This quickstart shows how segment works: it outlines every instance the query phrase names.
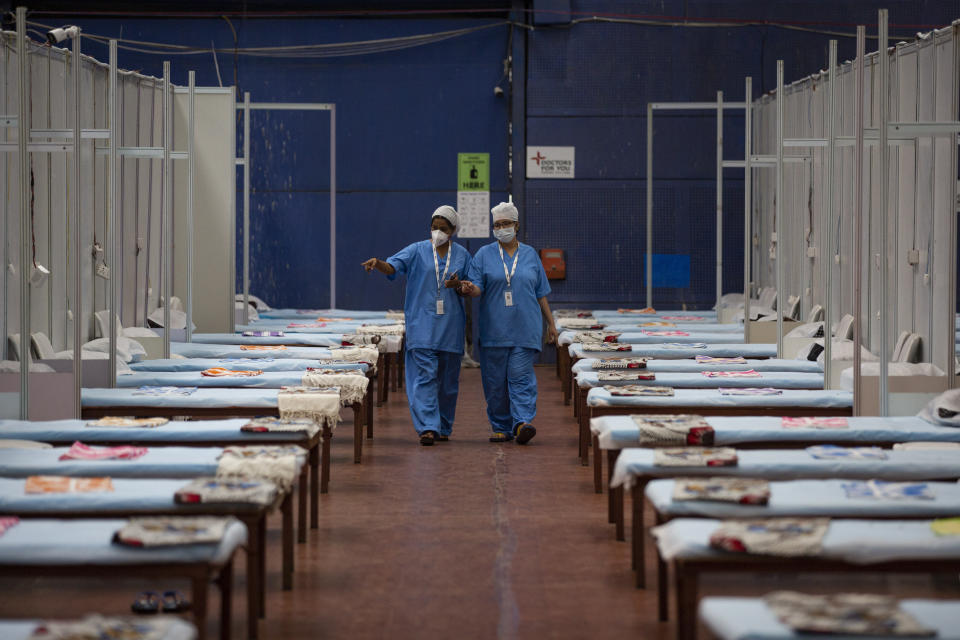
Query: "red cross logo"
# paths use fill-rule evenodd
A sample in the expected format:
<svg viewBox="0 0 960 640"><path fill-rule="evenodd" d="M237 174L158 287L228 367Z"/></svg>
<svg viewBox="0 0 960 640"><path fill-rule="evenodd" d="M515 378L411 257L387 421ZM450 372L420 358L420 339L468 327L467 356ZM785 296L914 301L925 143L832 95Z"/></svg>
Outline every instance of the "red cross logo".
<svg viewBox="0 0 960 640"><path fill-rule="evenodd" d="M546 157L541 155L539 151L538 151L535 157L530 158L532 159L536 162L539 167L540 165L541 160L546 159Z"/></svg>

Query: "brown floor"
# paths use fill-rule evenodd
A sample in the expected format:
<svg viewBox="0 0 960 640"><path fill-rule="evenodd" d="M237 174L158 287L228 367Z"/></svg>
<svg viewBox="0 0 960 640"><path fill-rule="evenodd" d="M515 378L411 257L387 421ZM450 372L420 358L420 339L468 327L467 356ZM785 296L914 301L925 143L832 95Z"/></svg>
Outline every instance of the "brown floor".
<svg viewBox="0 0 960 640"><path fill-rule="evenodd" d="M593 493L591 472L576 462L576 428L569 408L563 406L553 367L540 367L538 437L528 446L489 444L478 369L463 370L457 422L451 441L428 448L417 445L402 390L377 411L376 439L365 443L363 465L352 465L352 439L346 428L334 438L331 492L321 500L320 529L310 532L308 544L297 546L294 591L281 591L279 570L279 521L273 521L269 532L267 617L260 624L260 638L640 638L656 640L674 637L672 625L657 622L655 594L632 587L628 544L614 541L611 526L606 524L606 499ZM0 580L0 618L92 612L124 613L136 591L179 586L110 581L106 576L99 581ZM757 579L734 577L704 582L703 593L757 594L776 588L834 589L857 585L921 596L960 597L957 585L935 587L926 577L896 578L871 582L770 576ZM233 637L245 638L242 560L235 585ZM215 592L211 589L211 613L219 610ZM216 625L210 623L210 637L217 637Z"/></svg>

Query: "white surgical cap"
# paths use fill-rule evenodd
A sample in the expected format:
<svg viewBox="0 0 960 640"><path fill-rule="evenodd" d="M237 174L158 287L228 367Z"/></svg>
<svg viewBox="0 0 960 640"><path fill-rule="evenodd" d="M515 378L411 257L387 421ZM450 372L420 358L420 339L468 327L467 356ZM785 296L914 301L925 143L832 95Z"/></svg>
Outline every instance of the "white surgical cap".
<svg viewBox="0 0 960 640"><path fill-rule="evenodd" d="M509 220L515 222L519 221L519 216L517 208L511 203L501 202L492 209L491 210L494 222L501 220Z"/></svg>
<svg viewBox="0 0 960 640"><path fill-rule="evenodd" d="M445 219L455 228L459 227L459 215L455 209L448 205L444 205L437 208L432 215L431 220L435 217L441 217Z"/></svg>

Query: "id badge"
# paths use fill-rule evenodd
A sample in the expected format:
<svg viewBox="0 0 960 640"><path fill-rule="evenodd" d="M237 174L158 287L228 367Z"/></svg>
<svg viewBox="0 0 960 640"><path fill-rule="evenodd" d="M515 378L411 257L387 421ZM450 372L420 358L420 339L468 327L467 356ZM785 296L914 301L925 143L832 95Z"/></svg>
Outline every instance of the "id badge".
<svg viewBox="0 0 960 640"><path fill-rule="evenodd" d="M436 303L436 311L437 315L444 315L444 302L442 298L437 298Z"/></svg>
<svg viewBox="0 0 960 640"><path fill-rule="evenodd" d="M508 307L512 307L513 305L513 298L512 291L507 290L504 294L505 298L505 306Z"/></svg>

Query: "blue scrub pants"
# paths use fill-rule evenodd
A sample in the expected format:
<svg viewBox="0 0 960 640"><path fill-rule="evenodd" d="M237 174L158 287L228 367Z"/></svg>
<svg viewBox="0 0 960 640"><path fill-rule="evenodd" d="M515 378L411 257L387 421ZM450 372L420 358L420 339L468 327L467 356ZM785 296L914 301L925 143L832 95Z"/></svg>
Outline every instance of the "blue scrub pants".
<svg viewBox="0 0 960 640"><path fill-rule="evenodd" d="M534 349L519 347L481 347L480 352L481 376L487 407L488 418L494 432L514 435L514 427L522 422L532 422L536 414L537 383L534 371L534 362L539 352Z"/></svg>
<svg viewBox="0 0 960 640"><path fill-rule="evenodd" d="M433 431L441 435L450 435L455 416L459 385L459 377L462 354L426 349L405 349L405 373L406 389L412 421L418 434L422 434L426 431Z"/></svg>

